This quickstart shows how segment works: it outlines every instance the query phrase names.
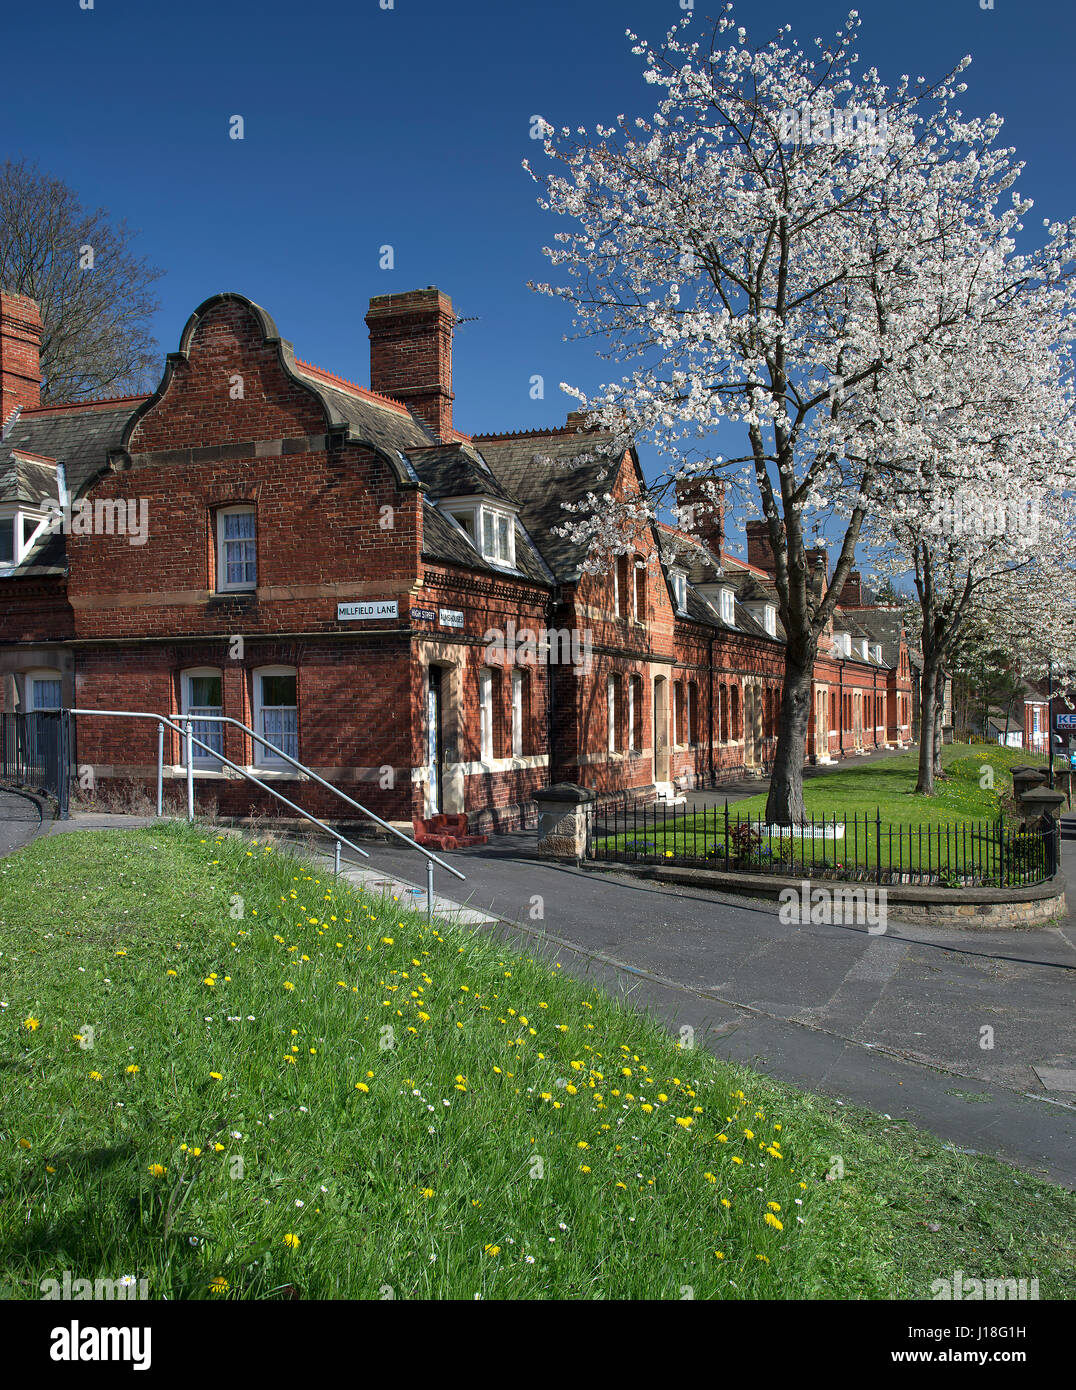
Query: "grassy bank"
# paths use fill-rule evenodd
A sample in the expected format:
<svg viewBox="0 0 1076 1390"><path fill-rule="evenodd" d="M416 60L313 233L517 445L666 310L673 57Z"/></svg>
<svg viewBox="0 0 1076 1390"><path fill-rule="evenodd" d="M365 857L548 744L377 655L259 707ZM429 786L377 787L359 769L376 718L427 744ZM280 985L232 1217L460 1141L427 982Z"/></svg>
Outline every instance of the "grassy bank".
<svg viewBox="0 0 1076 1390"><path fill-rule="evenodd" d="M151 1297L584 1298L765 1298L928 1298L937 1277L1039 1278L1042 1298L1075 1295L1076 1198L994 1161L957 1154L913 1128L795 1091L677 1044L652 1021L536 959L515 955L483 937L428 924L398 904L362 895L266 845L171 824L140 831L53 836L0 863L0 1297L39 1298L42 1279L146 1277Z"/></svg>

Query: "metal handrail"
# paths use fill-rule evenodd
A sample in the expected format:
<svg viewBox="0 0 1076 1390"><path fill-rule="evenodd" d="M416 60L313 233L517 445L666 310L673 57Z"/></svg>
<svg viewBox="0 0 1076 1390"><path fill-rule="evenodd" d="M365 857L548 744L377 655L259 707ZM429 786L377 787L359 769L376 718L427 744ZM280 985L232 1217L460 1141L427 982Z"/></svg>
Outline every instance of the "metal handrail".
<svg viewBox="0 0 1076 1390"><path fill-rule="evenodd" d="M230 724L244 731L263 746L307 776L335 794L379 825L421 852L429 860L448 870L465 882L465 876L434 853L428 850L343 792L338 788L286 753L277 746L234 717L206 715L199 714L195 722L213 722ZM177 716L186 720L187 715ZM213 752L214 757L222 756Z"/></svg>
<svg viewBox="0 0 1076 1390"><path fill-rule="evenodd" d="M369 853L275 790L264 781L192 735L192 718L182 715L185 727L181 728L169 717L150 712L99 710L74 708L66 712L76 716L121 717L152 720L158 723L158 766L157 807L158 817L163 816L163 757L164 727L170 728L186 741L186 774L188 797L188 821L194 821L193 768L193 747L197 746L247 780L254 783L329 835L335 841L335 872L339 874L341 842L363 857L370 858ZM199 716L197 721L230 723L243 730L265 747L270 749L303 774L333 792L379 825L424 855L427 869L427 916L432 919L433 903L433 866L435 862L464 882L465 875L413 840L265 739L240 721L228 716Z"/></svg>

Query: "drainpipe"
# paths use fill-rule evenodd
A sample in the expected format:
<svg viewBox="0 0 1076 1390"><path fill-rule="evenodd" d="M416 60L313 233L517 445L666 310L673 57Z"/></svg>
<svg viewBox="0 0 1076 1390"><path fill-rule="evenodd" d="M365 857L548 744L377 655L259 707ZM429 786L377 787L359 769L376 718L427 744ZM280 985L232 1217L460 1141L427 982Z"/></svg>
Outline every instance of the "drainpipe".
<svg viewBox="0 0 1076 1390"><path fill-rule="evenodd" d="M708 699L708 724L709 728L708 749L709 780L711 789L716 786L716 773L714 759L714 663L713 659L714 635L712 631L709 638L708 683L709 688Z"/></svg>
<svg viewBox="0 0 1076 1390"><path fill-rule="evenodd" d="M554 688L552 663L546 660L546 719L547 749L549 760L547 785L553 785L555 770L554 741ZM557 586L546 602L546 631L552 630L554 609L556 598L559 593L559 586Z"/></svg>

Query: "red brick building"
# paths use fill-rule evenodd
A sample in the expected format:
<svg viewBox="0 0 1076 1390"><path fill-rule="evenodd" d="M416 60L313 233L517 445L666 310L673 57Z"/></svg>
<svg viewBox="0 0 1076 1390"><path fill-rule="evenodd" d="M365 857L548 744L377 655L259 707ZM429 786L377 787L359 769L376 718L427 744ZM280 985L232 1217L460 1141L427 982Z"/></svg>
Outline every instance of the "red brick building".
<svg viewBox="0 0 1076 1390"><path fill-rule="evenodd" d="M218 712L237 718L387 819L409 828L415 815L464 812L479 830L518 826L536 789L566 779L615 795L649 797L769 769L774 750L784 649L768 547L759 524L749 524L747 564L725 555L723 507L703 513L691 535L662 525L635 537L636 550L598 575L586 572L584 549L558 533L567 518L562 503L638 492L643 478L635 451L602 458L603 436L571 417L563 428L471 437L453 426L451 300L434 288L378 297L370 303L371 389L299 360L266 312L237 293L213 296L194 312L152 396L61 405L40 404L37 354L42 326L33 302L4 292L0 312L0 706L6 710L62 706L191 715L198 734L314 812L338 816L340 804L237 729L196 722ZM909 739L911 689L905 636L896 611L863 604L853 575L818 663L809 757L830 758ZM154 724L79 717L77 757L97 778L152 783L157 768ZM204 756L194 758L198 801L224 814L273 813L274 801ZM184 776L178 736L167 738L167 776ZM818 552L816 584L828 583L825 553Z"/></svg>

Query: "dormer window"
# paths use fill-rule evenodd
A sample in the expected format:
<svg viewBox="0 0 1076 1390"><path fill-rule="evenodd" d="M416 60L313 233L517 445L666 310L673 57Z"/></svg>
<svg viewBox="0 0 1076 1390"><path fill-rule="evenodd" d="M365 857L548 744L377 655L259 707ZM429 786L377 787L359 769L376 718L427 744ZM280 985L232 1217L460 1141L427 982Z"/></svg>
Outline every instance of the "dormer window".
<svg viewBox="0 0 1076 1390"><path fill-rule="evenodd" d="M772 636L776 636L776 606L772 604L766 604L764 609L763 618L763 625L768 635Z"/></svg>
<svg viewBox="0 0 1076 1390"><path fill-rule="evenodd" d="M723 622L730 625L735 625L735 592L732 588L724 587L720 591L720 614Z"/></svg>
<svg viewBox="0 0 1076 1390"><path fill-rule="evenodd" d="M43 529L48 525L49 517L45 512L21 507L0 512L0 567L16 566L22 563L33 547Z"/></svg>
<svg viewBox="0 0 1076 1390"><path fill-rule="evenodd" d="M881 644L871 644L870 649L870 656L872 660L878 664L882 664L882 649Z"/></svg>
<svg viewBox="0 0 1076 1390"><path fill-rule="evenodd" d="M494 563L510 566L514 565L514 539L511 518L505 513L487 508L482 508L482 555L488 560Z"/></svg>
<svg viewBox="0 0 1076 1390"><path fill-rule="evenodd" d="M686 612L687 588L687 577L684 571L673 569L670 573L670 581L677 611Z"/></svg>
<svg viewBox="0 0 1076 1390"><path fill-rule="evenodd" d="M837 650L840 655L847 657L851 655L851 639L850 634L843 632L838 632L834 634L834 639Z"/></svg>
<svg viewBox="0 0 1076 1390"><path fill-rule="evenodd" d="M487 561L493 564L510 568L515 568L514 527L514 515L503 509L468 500L467 506L454 502L443 509L464 531L475 547Z"/></svg>
<svg viewBox="0 0 1076 1390"><path fill-rule="evenodd" d="M865 661L869 659L868 646L868 639L863 638L858 640L859 654L861 659Z"/></svg>

